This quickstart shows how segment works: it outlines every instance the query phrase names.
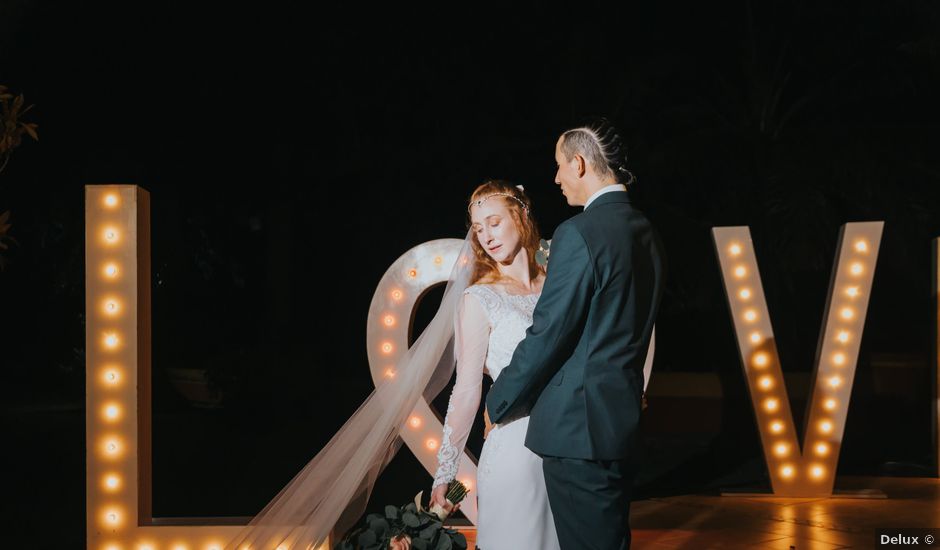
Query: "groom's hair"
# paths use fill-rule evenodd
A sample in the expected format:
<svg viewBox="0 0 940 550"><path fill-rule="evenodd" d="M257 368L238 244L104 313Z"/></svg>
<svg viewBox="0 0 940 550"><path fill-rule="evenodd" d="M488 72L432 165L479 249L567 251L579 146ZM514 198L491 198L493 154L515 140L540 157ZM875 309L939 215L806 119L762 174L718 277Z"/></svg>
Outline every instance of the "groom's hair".
<svg viewBox="0 0 940 550"><path fill-rule="evenodd" d="M633 174L626 168L627 158L627 153L625 144L617 128L605 118L595 118L583 125L566 131L562 135L561 150L567 160L571 160L575 154L580 154L593 168L598 175L604 177L613 177L619 183L630 185L634 180Z"/></svg>

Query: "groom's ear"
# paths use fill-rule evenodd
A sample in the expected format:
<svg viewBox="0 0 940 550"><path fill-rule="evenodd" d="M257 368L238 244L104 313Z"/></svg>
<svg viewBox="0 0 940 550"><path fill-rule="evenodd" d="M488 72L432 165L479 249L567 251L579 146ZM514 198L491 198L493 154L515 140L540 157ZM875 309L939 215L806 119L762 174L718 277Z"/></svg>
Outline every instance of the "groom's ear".
<svg viewBox="0 0 940 550"><path fill-rule="evenodd" d="M579 154L575 154L573 159L576 163L575 170L579 177L583 177L586 172L586 162L583 156Z"/></svg>

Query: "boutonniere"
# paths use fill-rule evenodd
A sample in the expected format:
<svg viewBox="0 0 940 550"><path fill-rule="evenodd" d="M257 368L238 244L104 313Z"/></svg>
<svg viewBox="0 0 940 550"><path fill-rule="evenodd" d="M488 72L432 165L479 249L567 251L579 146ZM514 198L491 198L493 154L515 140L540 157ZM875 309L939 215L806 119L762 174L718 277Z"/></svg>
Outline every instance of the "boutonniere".
<svg viewBox="0 0 940 550"><path fill-rule="evenodd" d="M548 262L550 251L550 242L544 239L541 239L539 245L539 250L535 254L535 259L537 264L546 267Z"/></svg>

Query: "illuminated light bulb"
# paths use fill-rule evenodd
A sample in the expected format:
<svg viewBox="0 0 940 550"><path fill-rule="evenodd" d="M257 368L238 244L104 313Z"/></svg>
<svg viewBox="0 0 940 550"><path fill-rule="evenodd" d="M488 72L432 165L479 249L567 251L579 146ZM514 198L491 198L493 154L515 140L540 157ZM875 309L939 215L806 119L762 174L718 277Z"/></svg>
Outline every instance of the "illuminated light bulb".
<svg viewBox="0 0 940 550"><path fill-rule="evenodd" d="M217 544L212 544L206 549L209 550L221 550L221 546Z"/></svg>
<svg viewBox="0 0 940 550"><path fill-rule="evenodd" d="M471 490L473 485L472 481L468 479L463 479L465 480L460 480L463 485L469 490Z"/></svg>
<svg viewBox="0 0 940 550"><path fill-rule="evenodd" d="M770 429L772 433L777 434L782 433L784 429L784 424L779 421L775 421L770 424Z"/></svg>
<svg viewBox="0 0 940 550"><path fill-rule="evenodd" d="M841 310L840 314L843 319L849 320L853 318L854 316L854 311L850 308L846 307Z"/></svg>
<svg viewBox="0 0 940 550"><path fill-rule="evenodd" d="M118 239L118 235L119 235L117 230L113 228L107 228L104 232L104 236L105 240L109 243L115 243Z"/></svg>
<svg viewBox="0 0 940 550"><path fill-rule="evenodd" d="M105 441L103 447L105 453L110 456L116 456L121 450L121 446L120 442L116 439L112 438Z"/></svg>
<svg viewBox="0 0 940 550"><path fill-rule="evenodd" d="M744 300L748 300L751 296L751 292L750 290L745 288L746 289L742 289L739 293L739 297Z"/></svg>
<svg viewBox="0 0 940 550"><path fill-rule="evenodd" d="M115 404L108 404L104 409L104 416L110 420L114 420L118 418L120 414L120 408Z"/></svg>
<svg viewBox="0 0 940 550"><path fill-rule="evenodd" d="M821 478L824 474L824 468L819 465L815 465L811 467L811 475L815 478Z"/></svg>
<svg viewBox="0 0 940 550"><path fill-rule="evenodd" d="M383 319L383 323L388 327L393 327L395 324L395 317L391 315L386 315Z"/></svg>
<svg viewBox="0 0 940 550"><path fill-rule="evenodd" d="M793 477L794 473L794 469L791 465L787 465L782 467L780 471L781 475L785 478L789 478Z"/></svg>
<svg viewBox="0 0 940 550"><path fill-rule="evenodd" d="M738 278L742 278L746 276L747 272L746 268L743 266L737 266L734 271L734 275Z"/></svg>
<svg viewBox="0 0 940 550"><path fill-rule="evenodd" d="M108 512L107 517L108 521L112 523L117 523L119 519L118 513L114 512Z"/></svg>
<svg viewBox="0 0 940 550"><path fill-rule="evenodd" d="M750 340L752 343L757 344L761 342L762 338L760 333L755 331L750 334Z"/></svg>
<svg viewBox="0 0 940 550"><path fill-rule="evenodd" d="M835 399L830 398L825 400L823 406L825 409L830 410L830 411L835 409L837 405L837 403Z"/></svg>
<svg viewBox="0 0 940 550"><path fill-rule="evenodd" d="M833 363L836 365L840 366L844 365L846 361L846 357L845 354L840 352L833 355Z"/></svg>
<svg viewBox="0 0 940 550"><path fill-rule="evenodd" d="M422 421L420 417L416 416L412 416L409 420L409 425L414 428L418 428L422 425Z"/></svg>
<svg viewBox="0 0 940 550"><path fill-rule="evenodd" d="M118 273L118 266L112 263L106 265L103 270L105 276L109 278L114 278Z"/></svg>
<svg viewBox="0 0 940 550"><path fill-rule="evenodd" d="M103 550L121 550L121 547L116 545L110 545L104 548L106 549Z"/></svg>
<svg viewBox="0 0 940 550"><path fill-rule="evenodd" d="M833 423L827 420L819 423L819 429L824 433L830 433L833 428Z"/></svg>
<svg viewBox="0 0 940 550"><path fill-rule="evenodd" d="M384 374L386 378L394 378L396 373L397 372L393 369L391 368L387 368Z"/></svg>
<svg viewBox="0 0 940 550"><path fill-rule="evenodd" d="M769 356L765 353L761 352L756 354L753 359L754 365L758 367L765 367L769 362Z"/></svg>
<svg viewBox="0 0 940 550"><path fill-rule="evenodd" d="M409 277L414 278L417 276L417 271L415 268L411 268L408 273Z"/></svg>
<svg viewBox="0 0 940 550"><path fill-rule="evenodd" d="M842 343L847 343L849 339L849 335L847 331L842 331L837 335L837 340Z"/></svg>
<svg viewBox="0 0 940 550"><path fill-rule="evenodd" d="M748 310L745 314L745 316L744 316L747 321L752 322L756 320L757 316L756 312L753 310Z"/></svg>
<svg viewBox="0 0 940 550"><path fill-rule="evenodd" d="M773 379L769 376L765 376L760 379L759 384L761 388L766 390L772 388L773 384Z"/></svg>
<svg viewBox="0 0 940 550"><path fill-rule="evenodd" d="M838 376L834 376L829 379L829 385L834 388L836 388L840 386L842 382L842 379Z"/></svg>
<svg viewBox="0 0 940 550"><path fill-rule="evenodd" d="M863 267L861 263L856 263L851 264L850 272L854 275L859 275L863 272Z"/></svg>
<svg viewBox="0 0 940 550"><path fill-rule="evenodd" d="M776 411L779 407L779 400L772 398L770 398L764 401L764 406L766 410L771 412Z"/></svg>
<svg viewBox="0 0 940 550"><path fill-rule="evenodd" d="M104 304L104 310L106 314L111 315L115 315L120 311L120 307L117 301L112 299L113 300L107 300Z"/></svg>
<svg viewBox="0 0 940 550"><path fill-rule="evenodd" d="M188 550L188 547L182 544L178 544L173 547L173 550Z"/></svg>
<svg viewBox="0 0 940 550"><path fill-rule="evenodd" d="M108 385L116 385L119 379L119 375L117 371L113 370L107 370L103 375L104 383Z"/></svg>
<svg viewBox="0 0 940 550"><path fill-rule="evenodd" d="M120 486L120 478L114 474L106 476L104 483L107 488L111 490L117 490Z"/></svg>
<svg viewBox="0 0 940 550"><path fill-rule="evenodd" d="M113 333L105 335L104 343L106 347L112 349L117 347L119 343L119 339L117 335Z"/></svg>
<svg viewBox="0 0 940 550"><path fill-rule="evenodd" d="M860 240L855 243L855 249L859 252L866 252L868 251L868 247L867 242L863 240Z"/></svg>
<svg viewBox="0 0 940 550"><path fill-rule="evenodd" d="M851 287L847 288L846 293L849 297L855 298L855 297L859 296L860 292L858 287Z"/></svg>
<svg viewBox="0 0 940 550"><path fill-rule="evenodd" d="M392 353L393 349L394 349L393 345L389 342L386 342L382 344L381 349L383 353L388 354Z"/></svg>
<svg viewBox="0 0 940 550"><path fill-rule="evenodd" d="M152 546L148 544L143 544L139 546L139 550L153 550L153 546Z"/></svg>
<svg viewBox="0 0 940 550"><path fill-rule="evenodd" d="M118 205L118 196L112 193L110 193L104 196L104 204L108 207L112 208Z"/></svg>
<svg viewBox="0 0 940 550"><path fill-rule="evenodd" d="M396 289L391 292L391 296L394 301L400 301L403 297L403 292L400 290Z"/></svg>
<svg viewBox="0 0 940 550"><path fill-rule="evenodd" d="M438 256L434 258L434 263L437 265L441 265L443 260L441 256Z"/></svg>
<svg viewBox="0 0 940 550"><path fill-rule="evenodd" d="M774 446L774 450L775 454L782 457L787 455L789 451L789 446L784 443L780 443Z"/></svg>
<svg viewBox="0 0 940 550"><path fill-rule="evenodd" d="M435 450L437 447L438 443L435 439L430 439L426 441L426 447L431 450Z"/></svg>
<svg viewBox="0 0 940 550"><path fill-rule="evenodd" d="M823 456L827 455L829 451L829 446L825 443L818 443L815 447L815 451L818 455Z"/></svg>
<svg viewBox="0 0 940 550"><path fill-rule="evenodd" d="M735 243L730 246L729 249L730 254L734 256L739 256L742 251L742 249L740 245Z"/></svg>

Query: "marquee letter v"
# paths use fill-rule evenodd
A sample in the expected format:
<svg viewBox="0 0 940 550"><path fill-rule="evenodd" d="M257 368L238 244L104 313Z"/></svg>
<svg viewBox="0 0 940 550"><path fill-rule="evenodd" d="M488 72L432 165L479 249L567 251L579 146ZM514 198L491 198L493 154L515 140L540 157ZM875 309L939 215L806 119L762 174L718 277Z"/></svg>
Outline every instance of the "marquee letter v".
<svg viewBox="0 0 940 550"><path fill-rule="evenodd" d="M774 494L792 497L832 497L838 460L883 227L883 222L847 223L841 228L817 352L801 446L798 441L750 234L748 226L712 228L716 246L739 349Z"/></svg>

